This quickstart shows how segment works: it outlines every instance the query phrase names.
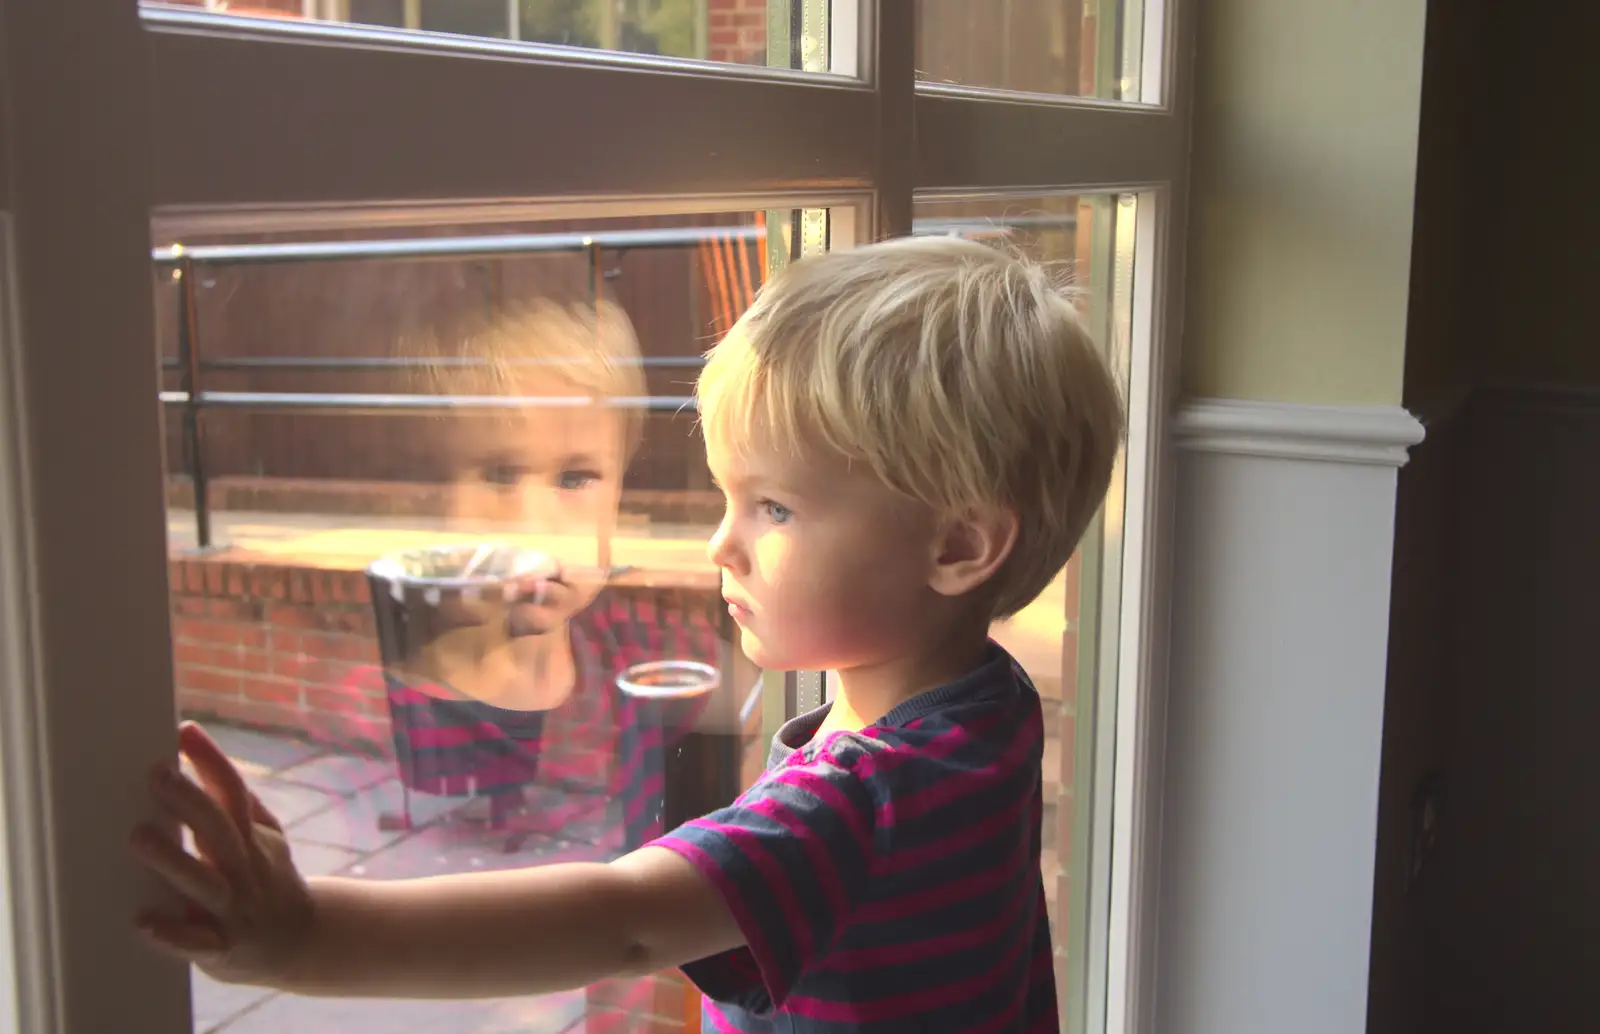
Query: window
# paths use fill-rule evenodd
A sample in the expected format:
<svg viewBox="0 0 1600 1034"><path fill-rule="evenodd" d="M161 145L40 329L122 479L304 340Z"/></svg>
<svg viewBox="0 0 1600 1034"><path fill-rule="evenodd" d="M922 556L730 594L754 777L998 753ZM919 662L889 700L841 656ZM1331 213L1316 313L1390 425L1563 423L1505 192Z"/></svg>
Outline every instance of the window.
<svg viewBox="0 0 1600 1034"><path fill-rule="evenodd" d="M760 0L254 0L162 0L172 7L194 7L239 18L290 18L627 53L798 70L849 74L849 58L830 64L829 45L849 42L848 32L841 37L827 2L789 3Z"/></svg>
<svg viewBox="0 0 1600 1034"><path fill-rule="evenodd" d="M745 660L704 546L722 515L722 497L711 483L689 396L701 351L734 321L812 223L849 223L820 210L621 216L328 233L189 235L156 250L158 342L163 360L177 710L208 724L284 823L298 862L310 872L385 879L615 857L685 820L725 804L759 775L766 756L764 696L782 688ZM530 1002L428 1005L455 1030L567 1030L575 1021L624 1032L682 1020L694 1000L679 977L663 975ZM198 974L193 984L196 1031L389 1027L394 1005L341 1003L219 986Z"/></svg>
<svg viewBox="0 0 1600 1034"><path fill-rule="evenodd" d="M29 302L8 314L4 416L20 450L0 470L29 520L3 523L6 583L2 654L17 659L3 726L40 732L3 750L16 862L13 924L26 1030L106 1030L133 1013L160 1034L441 1025L453 1030L689 1030L698 1023L684 984L670 974L546 999L462 1004L308 1002L195 982L191 991L111 932L131 891L102 876L140 799L128 776L167 746L173 709L211 717L281 813L307 868L382 876L516 864L619 850L635 835L626 816L699 808L751 778L773 725L816 687L816 673L754 672L702 612L708 482L683 401L699 350L734 319L764 278L794 255L912 231L1005 239L1074 275L1089 319L1127 379L1131 426L1114 493L1079 555L1040 601L994 633L1028 661L1051 704L1051 901L1067 1030L1134 1031L1149 978L1148 762L1155 680L1162 421L1184 189L1181 4L1162 0L1103 5L1007 0L976 21L970 5L839 0L269 0L134 4L107 0L70 18L49 4L7 21L14 52L56 55L13 68L8 152L20 171L0 191L27 218L6 221L6 257ZM500 721L518 776L499 785L475 769L428 769L412 733L442 713L435 687L473 681L472 702L549 723ZM521 650L507 630L532 620L569 630L550 681L519 680L486 662ZM668 648L583 667L613 619L691 630ZM602 393L550 373L571 360L544 345L581 337L629 374ZM685 795L639 798L617 774L624 736ZM547 330L599 299L617 316L590 336Z"/></svg>
<svg viewBox="0 0 1600 1034"><path fill-rule="evenodd" d="M1051 95L1076 96L1125 101L1144 100L1140 71L1147 39L1142 29L1144 0L1004 0L979 6L958 0L918 0L917 75L923 81Z"/></svg>
<svg viewBox="0 0 1600 1034"><path fill-rule="evenodd" d="M1069 1005L1071 1023L1089 1022L1090 988L1103 985L1110 916L1110 849L1112 845L1115 727L1120 660L1118 646L1126 530L1127 457L1116 468L1107 502L1072 560L1038 599L1009 620L997 623L991 633L1029 671L1043 698L1046 729L1043 869L1057 948L1059 986ZM1138 201L1135 195L1060 195L982 199L927 196L917 200L915 233L973 236L1019 251L1051 267L1061 283L1075 293L1081 310L1123 384L1130 379Z"/></svg>

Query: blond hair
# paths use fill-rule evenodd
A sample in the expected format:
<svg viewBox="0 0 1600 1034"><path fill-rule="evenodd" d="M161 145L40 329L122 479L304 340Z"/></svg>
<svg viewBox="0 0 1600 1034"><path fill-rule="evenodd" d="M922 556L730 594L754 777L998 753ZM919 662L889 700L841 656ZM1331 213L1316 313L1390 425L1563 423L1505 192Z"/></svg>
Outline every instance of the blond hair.
<svg viewBox="0 0 1600 1034"><path fill-rule="evenodd" d="M618 408L625 425L625 457L633 457L642 438L644 414L639 404L647 392L639 343L630 320L620 307L604 299L596 305L576 304L565 305L543 299L522 305L493 319L484 329L461 337L456 355L442 354L437 341L409 341L400 350L424 358L423 375L429 389L443 394L494 396L523 394L518 383L531 374L541 374L599 402L629 401Z"/></svg>
<svg viewBox="0 0 1600 1034"><path fill-rule="evenodd" d="M996 618L1011 616L1038 596L1067 562L1107 493L1123 427L1122 399L1117 384L1074 307L1041 266L987 245L954 238L900 239L802 260L769 283L725 339L709 351L697 391L707 437L736 447L759 440L800 453L817 447L866 466L889 488L951 517L981 506L1014 510L1020 529L1011 554L986 589Z"/></svg>

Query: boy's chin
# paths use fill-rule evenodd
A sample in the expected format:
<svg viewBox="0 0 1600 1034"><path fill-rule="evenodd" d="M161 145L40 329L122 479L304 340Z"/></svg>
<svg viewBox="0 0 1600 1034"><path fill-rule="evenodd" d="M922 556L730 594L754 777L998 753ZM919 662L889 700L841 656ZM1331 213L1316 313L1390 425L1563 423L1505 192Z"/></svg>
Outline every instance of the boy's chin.
<svg viewBox="0 0 1600 1034"><path fill-rule="evenodd" d="M772 656L758 637L754 635L747 629L740 627L739 632L739 649L750 662L758 668L765 670L782 670L772 663Z"/></svg>
<svg viewBox="0 0 1600 1034"><path fill-rule="evenodd" d="M544 636L562 631L572 619L592 602L596 593L583 586L562 585L555 588L547 598L537 603L526 601L512 605L506 613L506 633L512 639Z"/></svg>
<svg viewBox="0 0 1600 1034"><path fill-rule="evenodd" d="M535 638L548 635L564 626L569 616L561 609L546 605L519 604L512 608L507 617L506 633L513 642L520 639Z"/></svg>
<svg viewBox="0 0 1600 1034"><path fill-rule="evenodd" d="M740 628L740 649L747 659L757 668L768 671L784 671L807 670L809 666L803 663L804 658L797 657L790 651L783 649L781 644L767 642L747 629Z"/></svg>

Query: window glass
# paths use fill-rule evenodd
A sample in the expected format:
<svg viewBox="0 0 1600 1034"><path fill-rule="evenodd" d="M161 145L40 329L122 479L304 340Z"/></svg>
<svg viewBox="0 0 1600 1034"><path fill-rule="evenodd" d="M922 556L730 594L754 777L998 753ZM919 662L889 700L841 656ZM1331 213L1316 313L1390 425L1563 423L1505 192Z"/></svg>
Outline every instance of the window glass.
<svg viewBox="0 0 1600 1034"><path fill-rule="evenodd" d="M300 19L403 29L765 67L855 74L854 29L831 24L834 19L855 19L855 3L824 0L147 0L146 7L201 9L243 17Z"/></svg>
<svg viewBox="0 0 1600 1034"><path fill-rule="evenodd" d="M1144 45L1144 0L992 0L981 4L960 0L918 0L917 57L919 80L1012 91L1125 101L1141 100L1140 74Z"/></svg>
<svg viewBox="0 0 1600 1034"><path fill-rule="evenodd" d="M740 315L768 273L804 247L792 229L821 211L591 219L511 225L165 239L154 255L167 451L172 606L179 711L207 724L284 825L303 871L384 879L614 857L678 823L729 802L763 766L773 693L741 652L705 545L723 510L708 473L690 396L702 351ZM676 974L606 982L575 994L511 1001L455 1003L329 1001L219 985L195 974L196 1030L227 1034L445 1029L455 1032L669 1031L698 1024L698 998Z"/></svg>
<svg viewBox="0 0 1600 1034"><path fill-rule="evenodd" d="M429 31L494 38L511 38L512 30L509 5L504 0L424 0L418 7L417 27Z"/></svg>
<svg viewBox="0 0 1600 1034"><path fill-rule="evenodd" d="M1104 994L1104 937L1109 907L1111 752L1119 674L1117 647L1122 588L1124 463L1119 460L1106 504L1086 534L1079 550L1038 599L1013 617L994 626L991 634L1017 658L1039 688L1045 707L1043 871L1059 966L1057 976L1065 1031L1083 1031L1090 1007ZM1050 265L1064 288L1072 292L1092 332L1124 386L1128 379L1132 320L1135 196L1058 195L997 200L922 198L916 206L916 233L960 235L989 241Z"/></svg>

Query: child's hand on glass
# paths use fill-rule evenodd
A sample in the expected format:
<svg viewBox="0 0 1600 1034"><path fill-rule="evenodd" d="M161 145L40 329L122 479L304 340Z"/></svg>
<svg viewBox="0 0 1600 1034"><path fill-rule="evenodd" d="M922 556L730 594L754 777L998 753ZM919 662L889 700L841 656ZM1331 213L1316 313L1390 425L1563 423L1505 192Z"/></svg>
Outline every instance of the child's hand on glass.
<svg viewBox="0 0 1600 1034"><path fill-rule="evenodd" d="M181 915L151 911L138 915L137 927L161 949L194 963L214 978L231 983L278 984L291 972L309 939L314 904L305 879L294 866L281 824L247 787L241 774L213 740L197 725L186 723L179 728L179 752L192 763L198 782L171 765L161 765L150 777L158 813L169 825L144 824L135 829L131 843L136 858L173 890L182 901ZM185 848L180 831L185 827L194 833L195 854Z"/></svg>

